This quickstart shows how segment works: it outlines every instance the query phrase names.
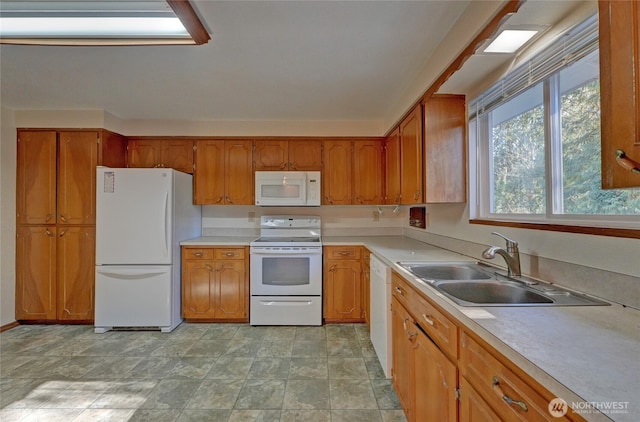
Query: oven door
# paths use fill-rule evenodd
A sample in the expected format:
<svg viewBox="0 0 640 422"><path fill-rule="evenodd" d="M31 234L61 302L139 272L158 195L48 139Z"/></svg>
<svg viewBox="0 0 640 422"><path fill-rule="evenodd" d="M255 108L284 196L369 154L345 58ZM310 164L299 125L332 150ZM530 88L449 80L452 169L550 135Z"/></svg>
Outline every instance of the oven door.
<svg viewBox="0 0 640 422"><path fill-rule="evenodd" d="M293 246L288 248L250 247L250 288L252 296L320 296L322 292L322 247L297 247Z"/></svg>

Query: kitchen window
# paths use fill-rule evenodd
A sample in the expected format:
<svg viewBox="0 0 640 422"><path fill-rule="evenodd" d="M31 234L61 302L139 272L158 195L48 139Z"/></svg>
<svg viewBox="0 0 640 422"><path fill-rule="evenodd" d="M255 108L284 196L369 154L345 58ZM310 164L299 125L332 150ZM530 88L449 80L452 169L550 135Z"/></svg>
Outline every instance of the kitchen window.
<svg viewBox="0 0 640 422"><path fill-rule="evenodd" d="M597 44L597 15L582 24L523 66L517 69L470 103L470 138L471 188L471 219L480 221L533 223L601 227L636 228L640 209L640 189L601 190L600 107L599 63Z"/></svg>

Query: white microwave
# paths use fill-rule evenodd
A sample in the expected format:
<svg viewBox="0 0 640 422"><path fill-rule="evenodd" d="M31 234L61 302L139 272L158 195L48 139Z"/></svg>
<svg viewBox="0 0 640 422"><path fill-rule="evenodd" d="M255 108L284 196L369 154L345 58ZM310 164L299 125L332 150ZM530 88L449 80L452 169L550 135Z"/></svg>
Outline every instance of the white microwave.
<svg viewBox="0 0 640 422"><path fill-rule="evenodd" d="M321 188L320 171L255 171L255 205L262 206L320 206L321 202Z"/></svg>

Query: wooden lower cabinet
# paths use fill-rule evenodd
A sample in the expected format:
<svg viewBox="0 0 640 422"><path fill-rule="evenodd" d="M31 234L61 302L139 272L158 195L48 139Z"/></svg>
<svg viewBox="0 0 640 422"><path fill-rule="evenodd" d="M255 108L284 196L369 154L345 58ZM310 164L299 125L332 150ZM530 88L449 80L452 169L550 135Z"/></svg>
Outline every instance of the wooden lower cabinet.
<svg viewBox="0 0 640 422"><path fill-rule="evenodd" d="M549 402L556 397L513 363L478 337L469 329L417 290L407 281L394 272L392 280L392 376L397 395L409 422L436 421L456 422L534 421L585 421L582 417L567 408L567 415L555 418L548 411Z"/></svg>
<svg viewBox="0 0 640 422"><path fill-rule="evenodd" d="M21 226L17 230L16 255L16 320L41 320L86 321L93 320L94 315L95 227Z"/></svg>
<svg viewBox="0 0 640 422"><path fill-rule="evenodd" d="M182 247L182 317L188 320L248 321L249 292L248 285L248 250L244 247Z"/></svg>
<svg viewBox="0 0 640 422"><path fill-rule="evenodd" d="M324 260L323 285L324 316L325 322L363 322L362 303L362 279L361 246L349 246L343 247L329 246L324 248L323 258Z"/></svg>
<svg viewBox="0 0 640 422"><path fill-rule="evenodd" d="M362 267L362 312L363 318L368 327L370 327L370 256L371 254L369 250L363 247L362 254L362 261L361 259Z"/></svg>

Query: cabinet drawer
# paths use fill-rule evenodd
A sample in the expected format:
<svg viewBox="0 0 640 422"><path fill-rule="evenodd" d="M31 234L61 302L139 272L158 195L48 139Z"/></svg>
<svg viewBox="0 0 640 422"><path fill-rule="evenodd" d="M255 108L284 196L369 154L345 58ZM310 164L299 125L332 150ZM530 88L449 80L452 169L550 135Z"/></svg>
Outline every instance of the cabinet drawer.
<svg viewBox="0 0 640 422"><path fill-rule="evenodd" d="M332 259L348 259L352 260L361 258L361 246L342 246L340 247L325 247L325 258Z"/></svg>
<svg viewBox="0 0 640 422"><path fill-rule="evenodd" d="M214 255L213 252L213 248L183 248L183 258L191 260L208 260L212 259Z"/></svg>
<svg viewBox="0 0 640 422"><path fill-rule="evenodd" d="M464 331L461 337L461 357L459 363L460 370L462 374L498 415L505 420L536 421L558 421L583 420L574 414L574 418L563 417L557 418L550 415L548 411L549 401L554 398L553 394L547 393L548 399L540 393L545 390L540 386L536 388L524 381L497 359L486 349ZM530 380L531 385L536 381Z"/></svg>
<svg viewBox="0 0 640 422"><path fill-rule="evenodd" d="M417 294L411 296L410 306L410 310L418 324L434 341L445 353L455 360L458 356L458 328L455 323L448 318L425 299Z"/></svg>
<svg viewBox="0 0 640 422"><path fill-rule="evenodd" d="M217 260L241 260L245 259L245 248L216 248L214 258Z"/></svg>

